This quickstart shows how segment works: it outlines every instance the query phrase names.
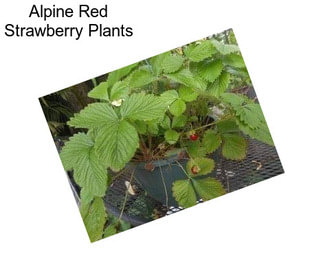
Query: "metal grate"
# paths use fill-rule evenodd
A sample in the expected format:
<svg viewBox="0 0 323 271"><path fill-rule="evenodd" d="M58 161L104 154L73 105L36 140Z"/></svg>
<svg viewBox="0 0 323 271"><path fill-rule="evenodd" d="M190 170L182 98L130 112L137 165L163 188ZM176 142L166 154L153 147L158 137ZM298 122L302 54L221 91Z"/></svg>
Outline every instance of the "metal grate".
<svg viewBox="0 0 323 271"><path fill-rule="evenodd" d="M269 146L256 140L248 138L248 149L246 159L239 161L235 161L224 159L219 153L215 153L212 158L216 161L216 170L210 175L221 181L227 192L231 192L256 183L277 175L284 173L284 171L275 147ZM117 217L121 217L124 221L128 222L133 226L137 226L161 217L175 213L184 209L183 208L170 206L168 208L149 196L142 188L136 179L131 180L131 188L129 188L129 182L131 178L131 169L129 168L119 175L114 177L115 179L105 195L105 204L108 212ZM73 180L72 172L68 172L68 177L76 200L79 201L79 194L80 190ZM56 147L60 150L61 145ZM198 203L203 202L200 199Z"/></svg>

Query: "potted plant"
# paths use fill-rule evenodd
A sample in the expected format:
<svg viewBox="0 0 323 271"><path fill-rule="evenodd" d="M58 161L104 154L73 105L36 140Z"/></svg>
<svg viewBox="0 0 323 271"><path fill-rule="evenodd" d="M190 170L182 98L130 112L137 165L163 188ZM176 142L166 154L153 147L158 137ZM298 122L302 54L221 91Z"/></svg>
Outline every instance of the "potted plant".
<svg viewBox="0 0 323 271"><path fill-rule="evenodd" d="M273 143L259 104L245 96L228 90L251 83L249 76L232 31L228 31L225 39L220 36L213 36L156 56L109 73L107 80L102 82L89 92L87 96L96 99L68 121L69 126L81 130L69 138L60 154L65 170L73 170L74 179L81 188L81 212L91 240L94 241L117 232L120 227L120 220L106 227L107 215L102 198L113 181L113 172L119 172L126 169L131 171L130 185L134 177L150 195L166 205L188 207L195 205L198 199L208 200L226 193L220 182L211 175L215 168L216 156L222 155L228 159L240 160L246 156L247 144L244 134L269 144Z"/></svg>

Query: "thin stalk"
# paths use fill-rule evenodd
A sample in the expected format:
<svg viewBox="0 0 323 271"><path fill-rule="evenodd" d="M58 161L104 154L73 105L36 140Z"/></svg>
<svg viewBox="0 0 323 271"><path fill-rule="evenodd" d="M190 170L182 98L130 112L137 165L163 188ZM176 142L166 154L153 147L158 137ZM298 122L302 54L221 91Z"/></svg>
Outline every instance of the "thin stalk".
<svg viewBox="0 0 323 271"><path fill-rule="evenodd" d="M119 216L118 221L119 223L121 219L125 208L129 192L129 191L128 187L127 187L125 196L121 211L121 212ZM129 182L129 185L130 187L134 174L136 168L134 168L131 175Z"/></svg>

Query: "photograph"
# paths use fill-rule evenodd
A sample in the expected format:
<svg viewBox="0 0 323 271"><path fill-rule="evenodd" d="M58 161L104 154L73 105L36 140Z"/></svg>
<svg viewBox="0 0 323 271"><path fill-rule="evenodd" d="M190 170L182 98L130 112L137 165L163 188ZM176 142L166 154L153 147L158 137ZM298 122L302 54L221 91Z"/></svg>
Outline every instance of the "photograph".
<svg viewBox="0 0 323 271"><path fill-rule="evenodd" d="M229 29L217 34L211 35L201 39L99 76L39 98L40 103L72 191L91 242L99 240L202 203L278 175L284 172L271 135L233 30Z"/></svg>

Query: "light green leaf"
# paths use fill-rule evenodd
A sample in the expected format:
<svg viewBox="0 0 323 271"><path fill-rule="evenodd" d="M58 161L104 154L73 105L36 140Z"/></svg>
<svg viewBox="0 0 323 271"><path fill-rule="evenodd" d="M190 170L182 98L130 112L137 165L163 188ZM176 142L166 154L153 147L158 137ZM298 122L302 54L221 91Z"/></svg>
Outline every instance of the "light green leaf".
<svg viewBox="0 0 323 271"><path fill-rule="evenodd" d="M198 62L203 60L207 58L212 56L215 52L215 48L211 41L210 40L206 40L204 41L203 41L198 44L192 44L187 47L184 51L185 54L190 60L194 62Z"/></svg>
<svg viewBox="0 0 323 271"><path fill-rule="evenodd" d="M129 74L131 70L138 66L138 63L133 63L135 64L132 64L114 71L109 73L108 75L107 84L108 82L108 87L110 87L112 86L123 77Z"/></svg>
<svg viewBox="0 0 323 271"><path fill-rule="evenodd" d="M180 128L184 127L187 121L187 116L183 115L181 115L177 117L176 116L173 118L172 125L173 128Z"/></svg>
<svg viewBox="0 0 323 271"><path fill-rule="evenodd" d="M232 53L239 52L239 47L237 45L231 44L225 44L214 39L213 38L212 42L218 52L219 52L223 55L231 54Z"/></svg>
<svg viewBox="0 0 323 271"><path fill-rule="evenodd" d="M104 231L104 238L111 236L117 233L116 224L110 224Z"/></svg>
<svg viewBox="0 0 323 271"><path fill-rule="evenodd" d="M259 104L254 103L250 103L245 105L238 108L236 108L236 114L242 122L249 126L252 129L258 128L261 124L261 123L265 121Z"/></svg>
<svg viewBox="0 0 323 271"><path fill-rule="evenodd" d="M170 119L166 114L163 120L160 124L163 129L170 129L171 127Z"/></svg>
<svg viewBox="0 0 323 271"><path fill-rule="evenodd" d="M148 124L147 128L149 134L150 133L152 135L157 135L159 133L159 129L158 124L156 121L149 121Z"/></svg>
<svg viewBox="0 0 323 271"><path fill-rule="evenodd" d="M229 104L235 108L242 105L242 104L248 100L248 98L243 96L244 95L240 95L232 93L223 93L220 98L221 98L222 101Z"/></svg>
<svg viewBox="0 0 323 271"><path fill-rule="evenodd" d="M222 71L221 75L218 78L212 85L208 90L208 92L212 94L213 96L218 97L226 91L229 85L230 79L230 75L228 72Z"/></svg>
<svg viewBox="0 0 323 271"><path fill-rule="evenodd" d="M207 153L206 149L203 145L202 147L201 144L199 140L195 141L191 141L187 143L187 152L189 153L190 157L196 158L197 157L202 157L206 155Z"/></svg>
<svg viewBox="0 0 323 271"><path fill-rule="evenodd" d="M241 131L247 135L253 138L270 145L274 147L274 143L267 125L265 122L262 122L260 126L258 128L254 129L252 129L247 125L238 120L237 119L237 123Z"/></svg>
<svg viewBox="0 0 323 271"><path fill-rule="evenodd" d="M134 127L135 127L139 134L145 134L147 130L147 125L144 121L138 120L137 120L133 122Z"/></svg>
<svg viewBox="0 0 323 271"><path fill-rule="evenodd" d="M181 86L179 90L179 94L180 98L187 102L191 102L195 100L198 96L198 93L193 89L185 86Z"/></svg>
<svg viewBox="0 0 323 271"><path fill-rule="evenodd" d="M186 109L186 105L184 101L180 99L177 100L170 105L169 109L171 113L175 116L179 116L183 113L184 113Z"/></svg>
<svg viewBox="0 0 323 271"><path fill-rule="evenodd" d="M112 101L126 98L129 92L129 89L127 83L123 81L117 81L112 87L110 93L110 100Z"/></svg>
<svg viewBox="0 0 323 271"><path fill-rule="evenodd" d="M128 97L123 103L120 110L121 116L124 118L128 118L136 120L142 120L146 121L155 119L160 118L160 116L164 114L166 107L165 103L161 100L159 96L156 96L152 94L136 93Z"/></svg>
<svg viewBox="0 0 323 271"><path fill-rule="evenodd" d="M217 123L216 128L217 126L217 131L222 134L225 133L234 133L239 132L239 128L236 123L236 120L234 119L225 119L227 120L222 120L218 122Z"/></svg>
<svg viewBox="0 0 323 271"><path fill-rule="evenodd" d="M136 150L139 145L139 140L137 132L135 128L130 123L125 120L116 123L108 129L101 129L99 133L95 142L95 148L98 154L100 159L114 171L121 170L126 164L133 156Z"/></svg>
<svg viewBox="0 0 323 271"><path fill-rule="evenodd" d="M88 93L88 96L91 98L104 100L109 101L108 88L108 83L106 82L102 82Z"/></svg>
<svg viewBox="0 0 323 271"><path fill-rule="evenodd" d="M223 69L223 65L221 60L218 60L214 61L206 63L201 63L198 67L198 72L200 76L209 82L213 83L212 82L219 77Z"/></svg>
<svg viewBox="0 0 323 271"><path fill-rule="evenodd" d="M225 64L235 68L246 68L245 63L241 55L235 54L229 54L225 56L223 61L224 61Z"/></svg>
<svg viewBox="0 0 323 271"><path fill-rule="evenodd" d="M214 170L215 164L214 160L213 160L209 158L193 158L195 159L191 159L187 162L186 167L187 172L192 176L197 176L206 175L210 173ZM198 173L194 174L191 169L195 166L197 166L199 170L198 169Z"/></svg>
<svg viewBox="0 0 323 271"><path fill-rule="evenodd" d="M207 151L207 153L211 153L218 149L222 142L221 136L220 135L215 133L215 132L211 130L207 130L204 135L202 142L204 146Z"/></svg>
<svg viewBox="0 0 323 271"><path fill-rule="evenodd" d="M170 144L174 144L178 141L180 134L174 130L170 130L172 129L165 131L165 140Z"/></svg>
<svg viewBox="0 0 323 271"><path fill-rule="evenodd" d="M94 128L100 128L103 126L108 127L115 124L118 119L117 115L109 104L105 103L92 103L83 109L80 113L76 113L73 118L69 119L71 120L66 123L70 126L78 128L85 128L89 129Z"/></svg>
<svg viewBox="0 0 323 271"><path fill-rule="evenodd" d="M197 200L196 197L192 184L190 180L178 180L173 183L172 189L174 198L175 198L179 205L185 208L187 208L195 205Z"/></svg>
<svg viewBox="0 0 323 271"><path fill-rule="evenodd" d="M89 208L88 213L84 220L84 223L89 236L91 242L93 242L102 239L103 232L104 226L106 222L107 216L105 209L104 203L102 198L96 197L93 202Z"/></svg>
<svg viewBox="0 0 323 271"><path fill-rule="evenodd" d="M164 92L160 95L160 97L164 104L167 105L167 106L171 104L177 99L179 98L179 96L176 90L168 90Z"/></svg>
<svg viewBox="0 0 323 271"><path fill-rule="evenodd" d="M170 55L169 51L164 53L160 54L149 59L149 61L152 67L152 69L155 75L159 76L162 72L163 67L162 64L164 59Z"/></svg>
<svg viewBox="0 0 323 271"><path fill-rule="evenodd" d="M222 137L223 142L222 147L222 153L225 158L233 160L240 160L245 158L246 157L247 147L247 143L245 139L242 136L234 134L223 134Z"/></svg>
<svg viewBox="0 0 323 271"><path fill-rule="evenodd" d="M156 79L156 77L149 71L145 69L141 69L139 70L135 70L131 75L129 86L131 88L138 88L146 85L150 83Z"/></svg>
<svg viewBox="0 0 323 271"><path fill-rule="evenodd" d="M102 161L98 159L93 147L94 143L90 136L86 134L82 133L78 133L73 136L69 140L65 145L60 153L60 157L62 161L65 170L74 170L74 178L76 183L81 187L86 190L88 197L95 196L103 196L107 188L108 177L107 173L107 169Z"/></svg>
<svg viewBox="0 0 323 271"><path fill-rule="evenodd" d="M178 55L169 55L165 56L162 62L162 69L163 69L165 73L172 73L178 70L179 70L182 65L184 61L184 59L182 56Z"/></svg>
<svg viewBox="0 0 323 271"><path fill-rule="evenodd" d="M184 85L191 88L196 89L203 91L206 89L207 85L207 83L201 78L197 75L193 75L191 71L187 69L183 69L179 71L172 74L168 74L166 75L169 79Z"/></svg>
<svg viewBox="0 0 323 271"><path fill-rule="evenodd" d="M206 201L220 196L225 194L226 192L221 183L221 182L213 178L208 178L196 180L193 180L193 184L196 191L203 200L204 201Z"/></svg>

